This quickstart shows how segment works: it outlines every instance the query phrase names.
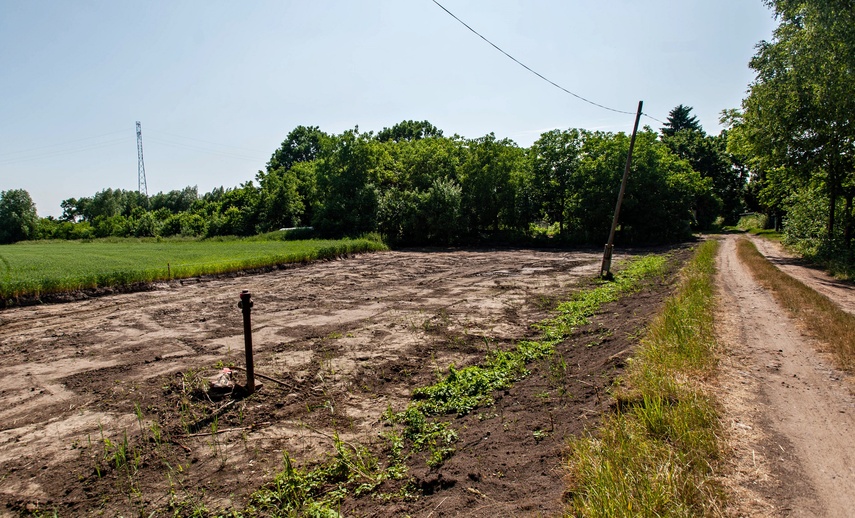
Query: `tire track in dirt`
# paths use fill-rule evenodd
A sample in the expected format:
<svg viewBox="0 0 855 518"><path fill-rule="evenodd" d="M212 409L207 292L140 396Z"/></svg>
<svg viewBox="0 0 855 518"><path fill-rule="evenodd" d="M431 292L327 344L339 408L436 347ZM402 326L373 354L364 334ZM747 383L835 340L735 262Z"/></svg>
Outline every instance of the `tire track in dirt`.
<svg viewBox="0 0 855 518"><path fill-rule="evenodd" d="M786 250L779 242L751 236L751 240L762 254L771 262L784 272L806 284L816 291L826 296L837 304L842 309L851 314L855 314L855 284L836 279L821 269L810 265L805 260Z"/></svg>
<svg viewBox="0 0 855 518"><path fill-rule="evenodd" d="M830 356L817 352L814 343L805 336L766 290L758 285L736 255L736 236L724 238L719 258L718 284L720 291L720 339L726 348L722 366L724 419L730 432L737 513L759 516L849 517L855 507L855 454L851 447L851 438L855 430L855 401L842 373L833 368Z"/></svg>

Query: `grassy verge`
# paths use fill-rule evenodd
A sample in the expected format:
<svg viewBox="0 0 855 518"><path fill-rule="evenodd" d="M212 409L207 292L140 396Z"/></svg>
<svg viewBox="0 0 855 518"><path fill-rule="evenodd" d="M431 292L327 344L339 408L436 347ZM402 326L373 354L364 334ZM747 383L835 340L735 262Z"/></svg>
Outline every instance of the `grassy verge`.
<svg viewBox="0 0 855 518"><path fill-rule="evenodd" d="M603 305L642 288L647 279L664 274L668 260L662 256L646 256L624 264L612 282L601 282L591 289L579 292L570 300L558 305L555 316L536 325L542 334L539 340L520 341L512 351L491 351L481 364L458 369L453 366L433 385L415 389L411 401L403 411L397 412L390 408L382 416L391 430L383 434L387 444L385 458L381 462L360 445L346 445L337 440L335 449L324 462L312 468L296 468L286 453L283 471L275 476L274 480L254 493L247 508L232 515L241 517L268 516L292 516L337 517L344 498L370 492L379 498L393 499L413 496L406 484L394 494L378 494L377 489L385 480L399 480L405 477L407 461L422 453L430 466L439 466L454 453L457 434L453 427L453 417L466 414L480 407L492 405L494 391L508 388L528 374L527 365L552 353L556 344L565 339L577 328L586 324Z"/></svg>
<svg viewBox="0 0 855 518"><path fill-rule="evenodd" d="M320 240L295 241L246 239L217 240L156 239L110 239L89 241L39 241L0 246L0 299L6 300L21 297L38 297L45 294L86 289L128 285L209 274L219 274L250 269L330 258L347 254L381 250L386 248L382 241L371 239Z"/></svg>
<svg viewBox="0 0 855 518"><path fill-rule="evenodd" d="M783 234L773 229L752 228L748 230L749 233L771 240L781 242L783 239Z"/></svg>
<svg viewBox="0 0 855 518"><path fill-rule="evenodd" d="M606 417L597 432L571 441L569 458L571 503L568 516L602 517L643 516L707 516L719 514L722 504L720 489L713 480L715 462L719 459L718 420L713 399L705 391L699 381L710 376L715 370L713 322L713 274L717 242L709 241L700 246L693 260L683 269L681 285L649 329L616 394L615 412Z"/></svg>
<svg viewBox="0 0 855 518"><path fill-rule="evenodd" d="M727 226L722 229L731 232L747 232L751 234L761 236L771 240L782 241L782 234L773 229L766 228L767 224L767 216L755 213L751 214L743 215L735 226Z"/></svg>
<svg viewBox="0 0 855 518"><path fill-rule="evenodd" d="M840 367L851 372L855 364L855 316L842 310L825 296L818 293L792 277L782 272L762 256L751 241L741 239L737 243L737 255L751 270L756 279L763 285L771 290L776 300L794 316L802 321L818 339L826 344L833 352Z"/></svg>

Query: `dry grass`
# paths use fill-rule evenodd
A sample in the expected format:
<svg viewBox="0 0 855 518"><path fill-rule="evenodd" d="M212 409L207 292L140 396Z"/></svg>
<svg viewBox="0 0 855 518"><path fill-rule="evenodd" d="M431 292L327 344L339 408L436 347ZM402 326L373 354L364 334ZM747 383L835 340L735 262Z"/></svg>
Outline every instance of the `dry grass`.
<svg viewBox="0 0 855 518"><path fill-rule="evenodd" d="M855 369L855 317L841 309L824 295L818 293L804 284L781 271L762 256L752 242L741 238L737 243L738 257L748 266L759 283L771 290L775 299L806 327L819 341L827 345L834 355L839 367L851 372Z"/></svg>

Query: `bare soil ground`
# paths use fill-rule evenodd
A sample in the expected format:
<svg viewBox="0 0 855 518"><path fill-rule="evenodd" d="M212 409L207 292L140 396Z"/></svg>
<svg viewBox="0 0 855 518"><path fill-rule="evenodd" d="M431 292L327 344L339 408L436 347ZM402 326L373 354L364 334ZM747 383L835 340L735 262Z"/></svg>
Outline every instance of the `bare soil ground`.
<svg viewBox="0 0 855 518"><path fill-rule="evenodd" d="M377 448L385 408L404 409L413 388L430 384L451 363L461 366L479 362L489 348L510 348L516 340L534 335L530 325L548 316L549 308L597 274L600 252L508 250L457 251L425 250L377 253L250 276L222 279L195 279L158 285L151 291L0 311L0 516L57 511L60 516L151 514L202 505L210 509L241 507L249 494L281 470L283 450L301 467L323 459L332 450L333 436ZM554 515L563 509L562 450L566 436L578 433L608 406L603 389L613 381L641 330L671 289L672 275L609 307L590 325L560 347L560 359L531 366L533 375L498 397L496 404L454 422L461 435L456 454L440 469L430 470L420 461L410 467L418 499L382 503L369 497L347 501L343 510L348 516ZM218 361L243 365L243 338L238 296L243 288L252 291L256 372L278 379L288 386L267 381L256 395L235 401L210 398L203 381L216 375Z"/></svg>
<svg viewBox="0 0 855 518"><path fill-rule="evenodd" d="M785 314L766 290L758 285L736 255L736 236L729 236L724 240L719 259L719 284L721 300L720 330L725 349L721 378L726 425L730 431L734 477L729 481L736 496L731 514L748 516L850 517L855 509L855 451L852 447L852 438L855 433L855 400L850 379L833 367L832 359ZM826 295L849 312L855 307L855 292L852 287L799 264L776 244L755 238L758 249L786 272Z"/></svg>

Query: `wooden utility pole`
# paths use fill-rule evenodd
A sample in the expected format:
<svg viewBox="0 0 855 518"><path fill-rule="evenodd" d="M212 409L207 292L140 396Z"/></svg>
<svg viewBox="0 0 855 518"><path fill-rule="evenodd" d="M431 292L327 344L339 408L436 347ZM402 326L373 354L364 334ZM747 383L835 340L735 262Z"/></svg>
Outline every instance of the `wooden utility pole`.
<svg viewBox="0 0 855 518"><path fill-rule="evenodd" d="M625 192L626 185L630 169L634 145L643 105L643 101L639 101L634 127L631 138L630 145L618 197L610 232L604 252L600 275L603 279L611 277L610 271L613 248L613 244L621 206Z"/></svg>

